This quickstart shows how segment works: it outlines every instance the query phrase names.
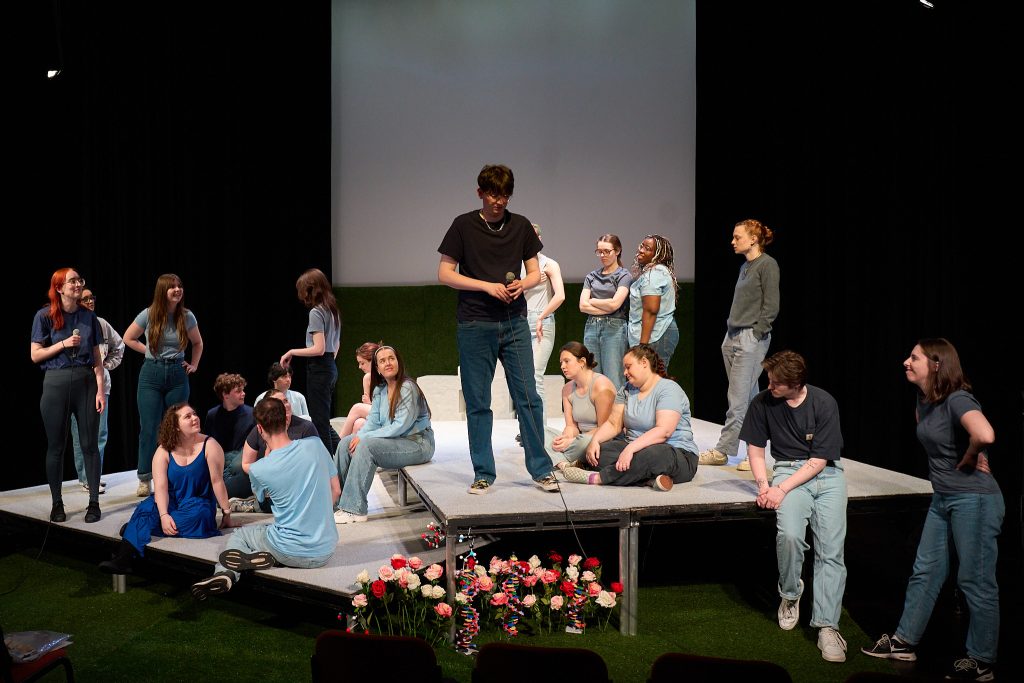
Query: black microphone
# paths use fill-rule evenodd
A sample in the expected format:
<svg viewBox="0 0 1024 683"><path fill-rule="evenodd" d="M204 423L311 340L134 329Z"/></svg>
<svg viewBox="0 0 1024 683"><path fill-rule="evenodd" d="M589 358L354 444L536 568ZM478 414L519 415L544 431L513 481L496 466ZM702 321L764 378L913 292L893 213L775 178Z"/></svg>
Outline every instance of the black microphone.
<svg viewBox="0 0 1024 683"><path fill-rule="evenodd" d="M72 346L70 353L72 360L76 359L78 354L79 346ZM72 337L80 337L80 332L78 328L74 328L72 332Z"/></svg>

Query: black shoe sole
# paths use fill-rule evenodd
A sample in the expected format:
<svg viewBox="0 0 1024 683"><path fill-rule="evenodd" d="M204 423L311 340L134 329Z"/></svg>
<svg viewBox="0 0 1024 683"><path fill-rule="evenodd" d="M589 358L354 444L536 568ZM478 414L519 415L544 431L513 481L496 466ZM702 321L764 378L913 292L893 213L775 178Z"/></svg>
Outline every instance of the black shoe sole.
<svg viewBox="0 0 1024 683"><path fill-rule="evenodd" d="M235 571L256 570L260 570L272 568L276 562L273 555L269 552L262 551L254 553L248 554L236 549L228 549L221 553L219 560L220 564L227 568Z"/></svg>

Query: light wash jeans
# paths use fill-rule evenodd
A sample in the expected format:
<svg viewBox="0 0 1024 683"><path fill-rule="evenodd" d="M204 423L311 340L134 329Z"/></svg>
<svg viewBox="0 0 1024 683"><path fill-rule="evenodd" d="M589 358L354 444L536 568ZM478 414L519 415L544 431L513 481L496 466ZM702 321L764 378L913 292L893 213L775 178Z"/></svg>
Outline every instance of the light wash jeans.
<svg viewBox="0 0 1024 683"><path fill-rule="evenodd" d="M180 360L162 360L146 359L140 371L137 387L137 399L140 421L140 428L137 473L139 481L146 482L152 480L152 459L157 446L158 429L164 414L171 405L188 401L190 394L190 382Z"/></svg>
<svg viewBox="0 0 1024 683"><path fill-rule="evenodd" d="M569 462L580 460L584 457L588 446L591 440L591 435L578 435L566 450L562 452L555 451L553 448L553 439L561 435L562 430L549 426L545 426L545 449L553 464L564 461Z"/></svg>
<svg viewBox="0 0 1024 683"><path fill-rule="evenodd" d="M412 465L422 464L431 460L435 449L434 433L429 427L421 432L404 437L370 437L360 440L353 453L349 453L349 445L356 434L341 437L334 459L342 489L337 508L355 515L367 515L367 495L371 487L378 467L393 470Z"/></svg>
<svg viewBox="0 0 1024 683"><path fill-rule="evenodd" d="M805 540L807 523L810 522L814 545L813 602L810 626L817 628L826 627L838 628L847 575L844 557L844 548L847 526L847 487L841 463L831 467L826 467L813 479L791 490L785 497L777 512L777 557L779 572L779 595L792 601L801 597L800 580L805 552L809 547ZM771 485L778 486L796 471L803 462L775 464Z"/></svg>
<svg viewBox="0 0 1024 683"><path fill-rule="evenodd" d="M583 343L594 356L597 363L596 370L607 377L614 384L616 391L624 384L623 368L623 358L628 347L627 341L626 320L622 318L590 315L585 323Z"/></svg>
<svg viewBox="0 0 1024 683"><path fill-rule="evenodd" d="M542 327L543 337L539 342L536 337L537 312L530 311L527 318L530 330L534 364L534 373L537 391L543 411L545 393L544 388L544 374L553 349L556 325L553 315L544 320Z"/></svg>
<svg viewBox="0 0 1024 683"><path fill-rule="evenodd" d="M905 599L904 609L895 635L905 642L916 645L920 642L940 591L949 573L951 538L959 563L957 583L965 595L970 611L966 648L968 656L991 663L996 662L1000 627L1000 613L996 570L998 550L997 538L1000 532L1005 511L1002 494L961 493L957 494L935 492L926 517Z"/></svg>
<svg viewBox="0 0 1024 683"><path fill-rule="evenodd" d="M715 449L731 457L736 456L738 452L739 436L743 421L751 400L755 397L759 389L758 380L763 371L761 363L766 356L770 343L770 333L758 341L751 328L744 328L732 333L727 332L721 347L722 355L729 384L727 397L728 405L725 422Z"/></svg>
<svg viewBox="0 0 1024 683"><path fill-rule="evenodd" d="M502 361L508 387L518 419L528 473L536 481L551 473L551 462L543 447L543 410L531 372L534 366L528 325L525 317L516 317L505 321L473 321L457 323L457 338L459 353L461 382L466 408L470 453L474 471L474 479L494 483L496 472L492 445L493 413L491 409L491 386L498 358Z"/></svg>
<svg viewBox="0 0 1024 683"><path fill-rule="evenodd" d="M679 338L679 333L677 324L673 318L659 339L655 341L651 341L649 345L653 348L664 363L667 372L671 358L678 344Z"/></svg>
<svg viewBox="0 0 1024 683"><path fill-rule="evenodd" d="M87 479L85 463L78 427L76 415L71 415L71 433L73 442L74 460L79 483L86 483ZM100 467L99 468L100 476L102 477L104 453L108 437L109 392L106 396L106 405L103 412L99 416L98 446Z"/></svg>
<svg viewBox="0 0 1024 683"><path fill-rule="evenodd" d="M283 554L272 546L267 537L267 531L271 525L264 524L260 525L247 525L234 528L226 543L225 550L236 549L247 554L259 552L270 552L274 557L277 563L284 566L303 569L323 567L329 560L332 553L323 556L313 557L300 557ZM214 574L227 572L233 577L233 582L238 582L241 573L226 568L218 562L214 565Z"/></svg>

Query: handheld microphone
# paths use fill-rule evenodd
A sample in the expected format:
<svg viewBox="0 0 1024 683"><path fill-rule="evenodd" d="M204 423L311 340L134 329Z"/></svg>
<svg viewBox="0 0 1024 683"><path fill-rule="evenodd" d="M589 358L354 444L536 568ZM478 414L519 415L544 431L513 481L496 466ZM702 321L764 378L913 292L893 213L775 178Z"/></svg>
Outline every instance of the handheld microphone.
<svg viewBox="0 0 1024 683"><path fill-rule="evenodd" d="M77 358L77 355L79 350L79 346L73 346L70 351L70 355L73 360ZM74 328L72 332L72 337L80 337L80 332L78 328Z"/></svg>
<svg viewBox="0 0 1024 683"><path fill-rule="evenodd" d="M516 275L510 271L505 274L505 284L508 285L512 284L516 279Z"/></svg>

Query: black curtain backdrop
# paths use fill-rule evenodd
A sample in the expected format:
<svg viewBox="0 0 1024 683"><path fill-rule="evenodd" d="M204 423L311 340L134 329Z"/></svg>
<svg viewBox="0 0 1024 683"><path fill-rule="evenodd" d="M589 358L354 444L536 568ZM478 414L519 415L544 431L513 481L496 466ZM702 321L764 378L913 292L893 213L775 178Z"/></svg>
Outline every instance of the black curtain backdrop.
<svg viewBox="0 0 1024 683"><path fill-rule="evenodd" d="M920 336L947 336L957 346L998 439L991 459L1007 498L1007 532L1019 535L1023 378L1013 338L1021 291L1016 275L1020 238L1008 204L1016 186L1017 114L1007 103L1017 79L1010 22L1001 3L936 2L932 11L913 0L796 4L716 1L698 3L697 268L696 418L724 420L726 383L718 352L739 263L729 245L732 225L745 217L757 217L778 232L770 251L782 265L782 306L771 349L794 348L809 358L812 382L831 391L840 403L847 456L916 475L927 472L913 429L913 393L899 365ZM6 338L25 429L18 466L4 470L2 488L44 483L44 438L37 406L42 374L28 361L28 327L54 269L73 264L97 292L99 313L122 331L151 299L156 276L165 271L181 274L208 348L192 384L194 404L203 412L215 403L212 382L218 371L241 371L257 394L268 366L285 349L301 344L306 313L294 296L294 280L303 269L316 265L330 274L330 5L325 1L268 6L261 3L61 3L56 21L44 2L25 4L25 44L8 107L14 115L8 235L17 232L31 247L5 252L16 281L12 331ZM134 388L141 359L133 352L115 373L107 472L134 467L137 429ZM45 82L43 54L59 34L64 73Z"/></svg>

